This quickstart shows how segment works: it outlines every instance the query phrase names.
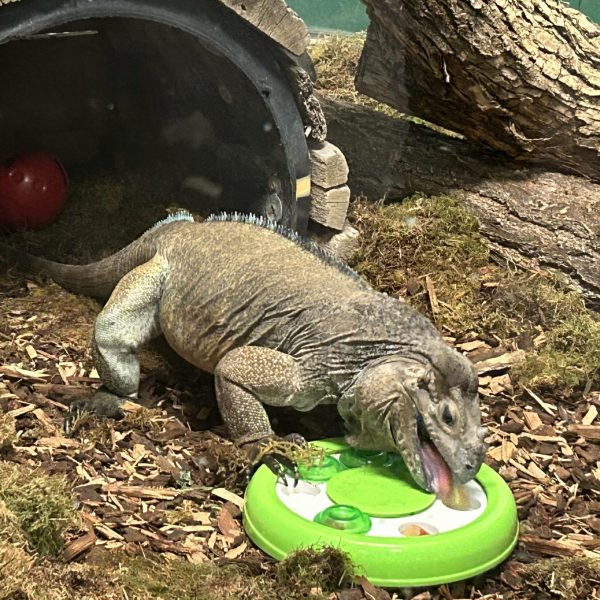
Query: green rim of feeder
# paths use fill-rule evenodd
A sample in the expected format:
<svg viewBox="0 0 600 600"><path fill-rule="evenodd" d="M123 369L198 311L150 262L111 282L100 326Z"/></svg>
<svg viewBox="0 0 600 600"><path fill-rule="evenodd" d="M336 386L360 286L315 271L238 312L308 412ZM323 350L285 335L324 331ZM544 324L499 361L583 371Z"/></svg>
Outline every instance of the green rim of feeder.
<svg viewBox="0 0 600 600"><path fill-rule="evenodd" d="M369 516L354 506L338 504L327 508L316 515L314 521L328 527L353 533L360 534L368 532L371 527L371 520Z"/></svg>
<svg viewBox="0 0 600 600"><path fill-rule="evenodd" d="M304 480L312 482L324 482L346 468L335 458L327 455L317 462L310 465L298 464L298 470L300 477Z"/></svg>
<svg viewBox="0 0 600 600"><path fill-rule="evenodd" d="M518 539L518 522L515 502L509 487L497 473L487 465L483 465L476 478L488 498L487 507L475 520L455 530L426 536L408 537L388 537L359 534L340 530L311 521L295 513L283 503L276 490L277 477L264 465L257 470L245 491L244 526L251 540L269 555L277 559L282 559L292 552L301 548L331 546L337 547L346 552L372 583L386 587L423 587L448 583L470 578L490 570L509 556ZM314 443L330 454L341 452L348 446L336 439Z"/></svg>
<svg viewBox="0 0 600 600"><path fill-rule="evenodd" d="M341 452L339 460L345 467L352 468L361 467L367 465L385 465L391 462L389 455L385 452L366 450L360 450L353 448L348 448Z"/></svg>

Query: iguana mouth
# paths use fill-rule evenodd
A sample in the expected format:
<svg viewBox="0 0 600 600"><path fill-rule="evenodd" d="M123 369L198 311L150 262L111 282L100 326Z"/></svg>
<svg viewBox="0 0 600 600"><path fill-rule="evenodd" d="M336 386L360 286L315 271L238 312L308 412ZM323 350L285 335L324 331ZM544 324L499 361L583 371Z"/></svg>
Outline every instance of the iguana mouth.
<svg viewBox="0 0 600 600"><path fill-rule="evenodd" d="M419 441L419 453L424 474L427 480L427 484L430 490L443 497L447 495L452 488L452 474L450 468L433 441L426 427L422 415L418 413L416 419L417 436Z"/></svg>

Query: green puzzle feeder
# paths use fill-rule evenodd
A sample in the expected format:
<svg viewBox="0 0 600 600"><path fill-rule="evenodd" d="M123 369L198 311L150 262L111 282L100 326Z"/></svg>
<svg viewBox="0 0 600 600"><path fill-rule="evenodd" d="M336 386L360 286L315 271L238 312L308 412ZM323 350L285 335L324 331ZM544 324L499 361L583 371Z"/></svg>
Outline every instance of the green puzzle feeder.
<svg viewBox="0 0 600 600"><path fill-rule="evenodd" d="M319 467L301 470L301 479L296 487L283 485L266 466L259 468L247 488L244 515L244 525L249 536L264 552L280 560L295 550L305 547L334 546L348 553L359 570L374 584L387 587L419 587L459 581L487 571L508 557L517 541L518 529L516 506L510 489L496 472L484 465L475 479L467 484L472 507L464 512L449 508L433 495L418 488L398 456L350 449L342 440L326 440L317 444L325 449L328 459Z"/></svg>

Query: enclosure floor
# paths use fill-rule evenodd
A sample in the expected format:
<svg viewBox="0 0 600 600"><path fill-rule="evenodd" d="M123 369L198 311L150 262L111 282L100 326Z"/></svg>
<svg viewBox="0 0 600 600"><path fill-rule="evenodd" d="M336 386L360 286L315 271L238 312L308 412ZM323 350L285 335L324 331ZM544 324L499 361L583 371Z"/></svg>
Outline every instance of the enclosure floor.
<svg viewBox="0 0 600 600"><path fill-rule="evenodd" d="M83 422L77 436L66 438L61 427L69 402L92 392L99 384L90 356L89 341L98 303L65 292L55 285L4 269L0 278L0 394L4 413L14 417L18 437L2 459L7 462L38 467L47 473L64 473L79 499L78 510L86 515L81 528L68 531L67 550L91 531L93 550L79 558L80 564L93 564L100 552L123 550L199 562L218 560L248 566L248 578L273 571L274 565L249 543L241 527L239 504L247 461L225 438L214 400L212 379L186 365L159 341L143 354L140 404L158 410L131 412L123 422ZM576 433L592 404L600 405L600 396L592 396L592 403L575 403L569 398L514 395L506 379L506 370L486 372L481 396L485 421L490 429L488 463L498 470L514 491L521 523L521 543L512 558L483 579L432 590L419 598L548 598L545 575L535 575L529 566L550 557L598 557L600 537L600 447L597 439ZM165 215L168 200L130 199L119 183L92 182L55 225L42 232L23 235L18 240L36 253L58 259L86 262L118 249ZM313 440L340 432L333 413L299 413L273 412L277 431L299 431ZM581 572L567 571L574 581L572 598L591 597ZM366 584L352 593L340 592L341 600L372 598L373 590ZM82 569L59 560L48 571L48 577L58 576L51 569ZM87 597L94 597L94 581L80 574ZM91 204L97 193L103 194L103 201ZM479 355L479 367L490 356ZM173 521L173 511L186 516ZM390 597L379 589L377 598Z"/></svg>

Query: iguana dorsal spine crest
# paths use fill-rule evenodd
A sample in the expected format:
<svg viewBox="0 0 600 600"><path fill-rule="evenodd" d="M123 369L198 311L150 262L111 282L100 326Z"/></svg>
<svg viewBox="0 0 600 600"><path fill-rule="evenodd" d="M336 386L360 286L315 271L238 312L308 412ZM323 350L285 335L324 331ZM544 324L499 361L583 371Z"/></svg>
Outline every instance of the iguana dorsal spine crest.
<svg viewBox="0 0 600 600"><path fill-rule="evenodd" d="M236 222L258 226L272 231L290 240L328 264L336 268L343 273L359 281L363 281L358 274L344 262L314 242L303 237L291 229L277 222L266 217L253 214L238 213L237 211L232 213L223 212L216 214L211 214L204 222Z"/></svg>

